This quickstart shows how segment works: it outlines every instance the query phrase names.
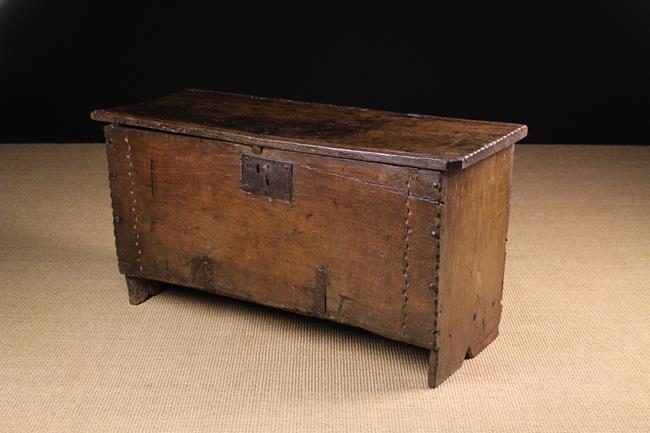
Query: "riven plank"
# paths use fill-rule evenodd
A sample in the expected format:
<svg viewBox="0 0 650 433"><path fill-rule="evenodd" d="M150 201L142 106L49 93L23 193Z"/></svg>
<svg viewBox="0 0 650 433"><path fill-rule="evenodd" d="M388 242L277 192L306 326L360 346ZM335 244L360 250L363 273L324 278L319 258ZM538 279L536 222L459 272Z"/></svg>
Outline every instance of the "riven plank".
<svg viewBox="0 0 650 433"><path fill-rule="evenodd" d="M442 222L439 282L436 309L436 338L430 360L429 383L433 388L459 368L465 358L475 356L497 336L500 318L505 256L513 152L514 146L504 150L466 170L456 173L446 173L442 178L444 207L442 211Z"/></svg>
<svg viewBox="0 0 650 433"><path fill-rule="evenodd" d="M125 273L131 276L181 284L358 326L389 337L426 347L432 346L433 304L431 283L437 271L438 237L431 232L439 225L440 201L440 174L433 171L317 156L266 148L260 156L293 164L293 199L289 201L269 198L241 191L241 153L255 156L248 147L220 141L118 127L108 127L107 134L112 143L108 150L120 183L115 186L114 200L119 204L128 197L135 199L135 212L122 205L115 207L123 228L118 231L118 254ZM123 170L131 170L133 183L124 175Z"/></svg>
<svg viewBox="0 0 650 433"><path fill-rule="evenodd" d="M242 144L365 161L383 162L390 164L439 170L460 170L524 138L528 132L525 126L516 124L457 119L318 104L199 90L186 90L145 103L94 111L91 116L97 120L171 132L236 142Z"/></svg>

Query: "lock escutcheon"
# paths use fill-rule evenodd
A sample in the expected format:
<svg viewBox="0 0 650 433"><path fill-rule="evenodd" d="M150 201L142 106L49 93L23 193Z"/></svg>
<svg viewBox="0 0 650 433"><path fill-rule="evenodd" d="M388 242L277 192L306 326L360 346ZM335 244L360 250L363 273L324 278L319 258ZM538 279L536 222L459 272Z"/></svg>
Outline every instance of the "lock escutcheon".
<svg viewBox="0 0 650 433"><path fill-rule="evenodd" d="M292 193L293 171L293 164L283 161L279 161L242 154L241 159L242 174L241 175L241 189L248 193L291 201L293 197Z"/></svg>

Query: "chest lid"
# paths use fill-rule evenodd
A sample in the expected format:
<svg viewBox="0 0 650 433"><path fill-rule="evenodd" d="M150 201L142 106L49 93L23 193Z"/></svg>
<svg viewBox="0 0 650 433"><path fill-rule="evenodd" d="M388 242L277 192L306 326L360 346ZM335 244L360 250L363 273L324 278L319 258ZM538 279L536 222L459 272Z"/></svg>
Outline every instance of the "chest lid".
<svg viewBox="0 0 650 433"><path fill-rule="evenodd" d="M404 114L367 109L266 98L203 90L187 90L144 103L94 111L91 116L94 120L174 133L222 140L242 144L343 158L438 170L460 170L524 138L527 133L527 126L515 124L457 119L415 114Z"/></svg>

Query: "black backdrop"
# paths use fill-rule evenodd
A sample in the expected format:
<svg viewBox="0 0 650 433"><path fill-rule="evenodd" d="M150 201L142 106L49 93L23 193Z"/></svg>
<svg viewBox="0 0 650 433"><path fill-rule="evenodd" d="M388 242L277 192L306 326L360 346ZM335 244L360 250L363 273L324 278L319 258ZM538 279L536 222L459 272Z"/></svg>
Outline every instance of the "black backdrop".
<svg viewBox="0 0 650 433"><path fill-rule="evenodd" d="M95 108L136 102L184 88L205 88L260 95L459 117L528 123L530 143L650 143L650 91L650 1L620 1L530 5L522 1L513 6L452 6L423 9L401 9L375 6L355 9L296 8L289 10L261 8L253 4L228 9L216 2L179 1L170 6L151 1L0 0L0 91L2 114L0 142L69 141L101 141L101 126L89 120L88 113Z"/></svg>

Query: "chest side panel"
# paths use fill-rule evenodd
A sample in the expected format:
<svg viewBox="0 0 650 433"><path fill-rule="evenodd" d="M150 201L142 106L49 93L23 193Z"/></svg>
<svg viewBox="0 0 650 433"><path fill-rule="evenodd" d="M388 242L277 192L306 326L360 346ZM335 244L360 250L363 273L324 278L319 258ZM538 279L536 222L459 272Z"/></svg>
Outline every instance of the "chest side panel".
<svg viewBox="0 0 650 433"><path fill-rule="evenodd" d="M442 181L445 206L442 217L443 228L442 232L439 291L440 295L437 307L437 337L435 364L432 370L432 384L437 385L459 367L466 357L472 357L496 337L502 309L501 305L505 260L506 239L509 214L510 185L514 147L509 147L461 172L445 174Z"/></svg>
<svg viewBox="0 0 650 433"><path fill-rule="evenodd" d="M431 348L433 333L433 292L431 285L437 272L438 240L434 232L439 223L439 172L309 155L279 150L266 150L259 156L292 165L292 200L284 200L242 191L242 154L255 158L248 147L217 141L110 126L106 130L109 143L109 167L114 176L111 185L116 222L116 241L121 269L125 274L180 284L354 325L396 339Z"/></svg>

